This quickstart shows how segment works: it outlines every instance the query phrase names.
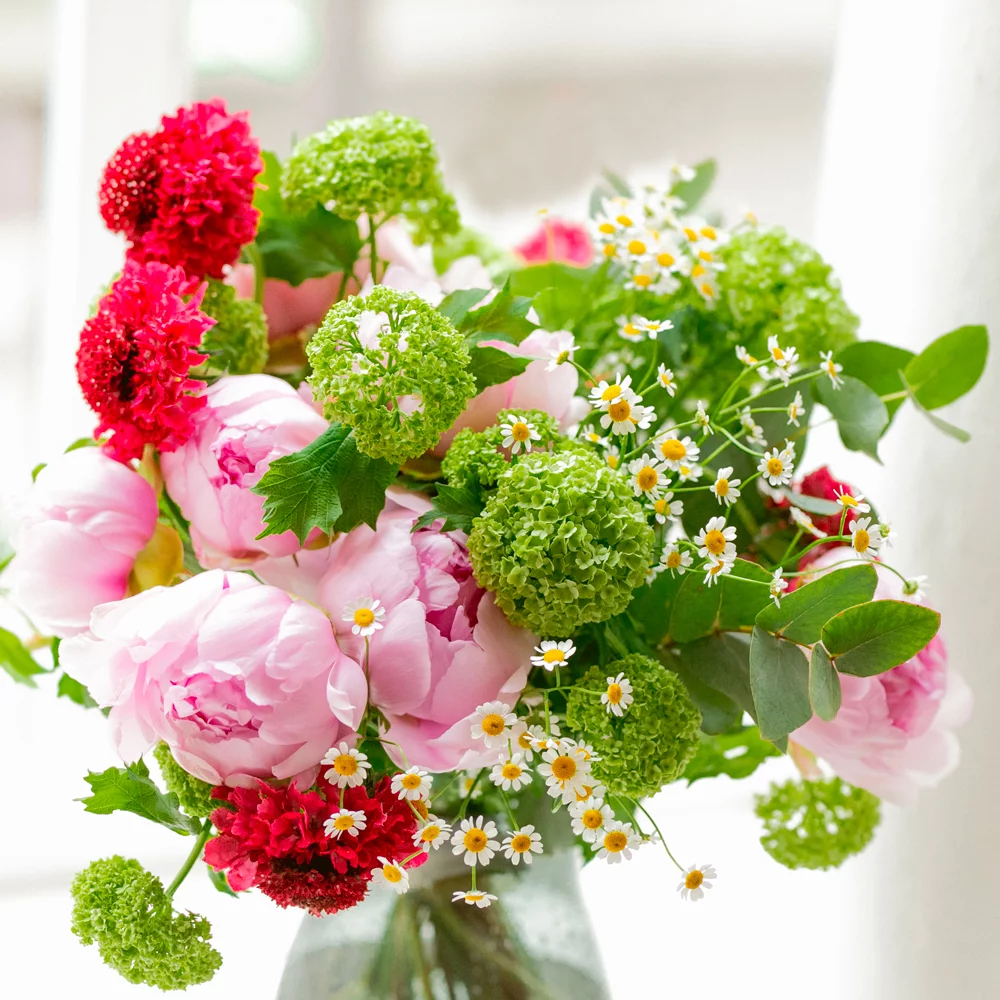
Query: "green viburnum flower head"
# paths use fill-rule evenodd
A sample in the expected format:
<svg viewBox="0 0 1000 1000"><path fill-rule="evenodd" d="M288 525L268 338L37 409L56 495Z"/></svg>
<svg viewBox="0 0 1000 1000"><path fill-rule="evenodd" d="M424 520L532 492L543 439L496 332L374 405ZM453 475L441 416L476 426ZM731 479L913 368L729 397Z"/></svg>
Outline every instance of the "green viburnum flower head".
<svg viewBox="0 0 1000 1000"><path fill-rule="evenodd" d="M756 813L764 822L765 831L760 841L765 850L778 862L788 868L828 869L838 867L849 857L862 851L872 839L881 817L879 798L834 776L827 780L789 781L781 785L772 784L768 795L757 796Z"/></svg>
<svg viewBox="0 0 1000 1000"><path fill-rule="evenodd" d="M248 374L263 371L268 357L268 329L262 307L254 300L237 298L235 289L221 281L210 279L201 306L201 311L215 319L216 323L204 335L200 348L211 355L207 361L193 370L192 374L197 377L227 374L236 375Z"/></svg>
<svg viewBox="0 0 1000 1000"><path fill-rule="evenodd" d="M176 761L167 745L161 741L154 747L153 754L159 765L167 790L177 795L181 808L190 816L206 820L213 810L221 806L218 801L211 799L212 785L195 777L182 768Z"/></svg>
<svg viewBox="0 0 1000 1000"><path fill-rule="evenodd" d="M489 498L482 515L474 520L468 546L475 577L480 584L495 594L496 601L512 622L552 638L568 637L585 623L602 621L624 610L635 588L643 583L651 559L654 535L624 478L611 471L597 456L572 453L533 453L520 459L499 477L496 493Z"/></svg>
<svg viewBox="0 0 1000 1000"><path fill-rule="evenodd" d="M285 166L282 178L282 193L289 211L303 215L322 204L344 219L354 220L364 213L377 224L399 214L411 221L416 242L422 243L459 230L459 216L453 197L445 189L435 145L426 126L416 120L382 111L366 116L332 121L321 131L298 142Z"/></svg>
<svg viewBox="0 0 1000 1000"><path fill-rule="evenodd" d="M559 437L558 422L545 411L508 409L498 412L495 425L479 432L465 428L457 434L442 462L441 470L450 486L471 486L477 483L484 488L492 488L510 464L510 454L503 447L504 433L501 429L502 425L523 422L539 434L539 440L530 442L534 451L546 451Z"/></svg>
<svg viewBox="0 0 1000 1000"><path fill-rule="evenodd" d="M640 654L631 654L604 667L592 666L579 681L579 687L592 690L572 690L567 698L566 724L578 738L592 744L600 759L593 762L592 773L611 793L636 798L653 796L665 785L679 778L698 749L701 714L691 700L682 679L658 662ZM632 685L633 702L620 718L609 713L597 694L591 692L605 689L607 678L623 673Z"/></svg>
<svg viewBox="0 0 1000 1000"><path fill-rule="evenodd" d="M221 955L210 945L211 929L208 921L195 913L176 913L159 879L144 869L137 860L116 856L94 862L75 876L71 889L74 900L71 929L85 945L96 943L103 961L130 982L147 984L165 990L183 989L210 980L222 962Z"/></svg>
<svg viewBox="0 0 1000 1000"><path fill-rule="evenodd" d="M739 332L738 342L746 346L752 355L764 356L768 337L776 334L782 347L793 346L805 360L818 358L821 350L838 351L855 340L859 320L844 301L839 281L818 252L807 244L792 237L781 227L751 227L736 232L718 253L725 268L718 273L719 303L727 321Z"/></svg>
<svg viewBox="0 0 1000 1000"><path fill-rule="evenodd" d="M415 294L378 285L365 297L354 297L334 305L305 349L313 370L309 380L318 399L323 399L327 418L353 427L358 448L370 457L387 459L399 465L424 453L457 418L476 389L467 367L471 358L463 339L449 320Z"/></svg>

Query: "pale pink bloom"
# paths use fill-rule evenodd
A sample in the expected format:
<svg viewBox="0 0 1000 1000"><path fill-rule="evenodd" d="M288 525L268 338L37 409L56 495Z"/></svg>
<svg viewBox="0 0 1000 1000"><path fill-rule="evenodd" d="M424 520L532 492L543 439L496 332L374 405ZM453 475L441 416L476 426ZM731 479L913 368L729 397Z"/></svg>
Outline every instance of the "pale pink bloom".
<svg viewBox="0 0 1000 1000"><path fill-rule="evenodd" d="M198 559L204 566L228 568L251 564L265 555L284 556L300 550L299 542L292 531L256 539L264 528L262 513L264 498L249 491L258 483L275 459L301 450L326 430L327 422L288 384L272 375L225 376L205 390L206 405L195 413L195 435L176 451L161 456L161 466L168 494L175 500L191 526L191 537Z"/></svg>
<svg viewBox="0 0 1000 1000"><path fill-rule="evenodd" d="M895 804L909 805L915 802L920 788L935 786L957 767L961 750L954 730L966 722L971 712L972 695L964 680L948 666L946 647L938 635L924 649L906 663L879 675L861 678L841 673L842 707L832 723L815 717L789 737L823 759L843 779ZM876 599L907 600L895 575L880 571ZM851 557L851 549L840 547L823 554L812 566L818 570Z"/></svg>
<svg viewBox="0 0 1000 1000"><path fill-rule="evenodd" d="M486 751L472 740L470 720L479 704L499 699L513 705L525 683L535 636L510 624L489 594L475 583L463 533L423 529L410 533L416 516L429 508L429 502L418 494L392 487L374 532L364 524L330 545L328 574L319 585L320 600L334 622L340 647L357 660L364 657L364 639L353 634L349 623L340 622L344 608L357 602L379 600L385 608L384 628L370 638L369 672L372 704L382 710L390 724L388 739L399 744L409 764L436 771L494 764L496 751ZM402 759L394 747L386 746L390 754Z"/></svg>
<svg viewBox="0 0 1000 1000"><path fill-rule="evenodd" d="M298 287L277 279L265 280L262 305L267 319L269 340L276 340L292 336L305 327L319 324L336 300L343 277L341 273L337 272L322 277L306 279ZM255 285L254 268L249 264L236 264L225 281L234 287L241 298L253 298ZM359 287L357 281L349 278L345 293L355 294Z"/></svg>
<svg viewBox="0 0 1000 1000"><path fill-rule="evenodd" d="M94 606L124 598L135 559L153 535L158 516L156 495L147 481L127 466L113 460L96 447L83 447L61 456L41 470L18 511L20 524L13 572L17 602L42 633L66 638L86 630Z"/></svg>
<svg viewBox="0 0 1000 1000"><path fill-rule="evenodd" d="M584 225L546 216L536 231L513 249L521 258L529 263L538 263L555 261L583 266L587 266L592 262L594 255L593 247L587 229Z"/></svg>
<svg viewBox="0 0 1000 1000"><path fill-rule="evenodd" d="M255 778L297 778L303 786L311 783L323 754L340 740L353 736L367 702L363 668L338 648L329 619L317 608L241 573L210 570L171 588L156 587L123 601L101 605L92 614L90 632L64 641L60 659L68 674L85 684L101 706L108 707L115 746L124 761L133 762L160 740L166 742L178 763L196 777L214 784L251 786Z"/></svg>

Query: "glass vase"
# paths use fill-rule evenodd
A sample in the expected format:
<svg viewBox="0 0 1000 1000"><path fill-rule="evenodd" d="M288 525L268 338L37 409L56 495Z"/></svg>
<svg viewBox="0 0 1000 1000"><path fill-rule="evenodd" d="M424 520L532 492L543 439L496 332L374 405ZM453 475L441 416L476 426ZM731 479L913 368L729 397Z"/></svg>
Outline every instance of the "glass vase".
<svg viewBox="0 0 1000 1000"><path fill-rule="evenodd" d="M306 916L290 951L277 1000L576 1000L610 1000L596 945L579 889L580 858L574 849L536 856L531 866L512 867L498 856L490 867L478 871L477 887L500 897L488 909L452 901L453 892L470 888L470 870L445 847L433 853L426 864L410 872L410 889L404 896L378 887L358 906L323 918Z"/></svg>

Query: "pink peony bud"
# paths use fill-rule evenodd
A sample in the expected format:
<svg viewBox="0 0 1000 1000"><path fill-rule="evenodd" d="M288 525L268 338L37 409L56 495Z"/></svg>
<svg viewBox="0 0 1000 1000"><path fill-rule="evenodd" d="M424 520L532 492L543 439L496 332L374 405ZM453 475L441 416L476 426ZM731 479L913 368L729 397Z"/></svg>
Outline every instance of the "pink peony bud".
<svg viewBox="0 0 1000 1000"><path fill-rule="evenodd" d="M515 252L528 263L561 262L585 267L592 262L594 254L593 247L586 227L580 223L570 222L546 216L537 230L514 248Z"/></svg>

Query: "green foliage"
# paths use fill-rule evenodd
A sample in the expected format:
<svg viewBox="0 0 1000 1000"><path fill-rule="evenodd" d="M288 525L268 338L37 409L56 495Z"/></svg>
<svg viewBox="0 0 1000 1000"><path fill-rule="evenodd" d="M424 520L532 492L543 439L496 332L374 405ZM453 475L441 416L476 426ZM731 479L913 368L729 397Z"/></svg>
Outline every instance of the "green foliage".
<svg viewBox="0 0 1000 1000"><path fill-rule="evenodd" d="M965 430L954 425L926 409L917 397L915 392L906 379L905 375L900 373L904 386L909 398L917 412L943 433L965 443L971 440L971 435Z"/></svg>
<svg viewBox="0 0 1000 1000"><path fill-rule="evenodd" d="M489 293L489 289L473 288L459 289L447 295L438 306L438 311L447 318L458 328L462 327L468 315Z"/></svg>
<svg viewBox="0 0 1000 1000"><path fill-rule="evenodd" d="M71 890L74 901L71 930L86 945L97 944L102 960L130 983L154 986L162 990L180 990L210 980L222 963L221 955L210 946L211 927L208 921L197 914L176 912L159 879L147 871L135 860L116 855L92 863L74 877Z"/></svg>
<svg viewBox="0 0 1000 1000"><path fill-rule="evenodd" d="M761 739L757 727L738 725L731 729L715 736L702 734L698 750L687 766L683 775L689 785L698 780L724 774L736 780L748 777L769 757L782 756L771 743Z"/></svg>
<svg viewBox="0 0 1000 1000"><path fill-rule="evenodd" d="M809 662L809 697L813 710L817 716L825 721L832 721L836 716L841 706L842 694L839 675L822 643L817 642L812 649Z"/></svg>
<svg viewBox="0 0 1000 1000"><path fill-rule="evenodd" d="M654 535L624 478L614 473L599 458L575 453L533 454L521 459L502 475L480 518L475 519L468 545L476 580L496 595L497 602L514 624L525 625L540 635L567 637L585 623L605 620L626 609L634 589L642 583L651 561Z"/></svg>
<svg viewBox="0 0 1000 1000"><path fill-rule="evenodd" d="M756 617L756 624L777 635L809 646L818 641L823 625L831 618L848 608L871 601L877 584L877 575L873 565L864 563L829 572L811 583L800 587L783 597L779 608L770 602Z"/></svg>
<svg viewBox="0 0 1000 1000"><path fill-rule="evenodd" d="M505 382L514 377L523 373L532 359L527 357L513 355L496 347L473 343L468 345L470 353L469 371L475 383L475 392L478 394L491 385Z"/></svg>
<svg viewBox="0 0 1000 1000"><path fill-rule="evenodd" d="M268 355L268 333L266 320L261 306L253 300L237 298L235 288L210 278L200 309L205 313L215 319L217 323L204 334L200 349L210 358L191 372L196 377L216 376L225 374L240 375L263 371Z"/></svg>
<svg viewBox="0 0 1000 1000"><path fill-rule="evenodd" d="M847 347L837 355L836 360L843 368L843 376L852 377L862 382L881 397L900 392L904 389L899 374L915 356L910 350L876 341L860 341ZM890 421L904 399L884 400Z"/></svg>
<svg viewBox="0 0 1000 1000"><path fill-rule="evenodd" d="M153 754L159 765L168 792L177 796L181 808L190 816L206 820L219 803L211 798L212 785L191 775L178 764L166 743L160 742L154 747Z"/></svg>
<svg viewBox="0 0 1000 1000"><path fill-rule="evenodd" d="M746 712L756 719L756 711L751 690L749 661L750 647L745 636L729 634L717 634L670 649L664 655L666 664L680 675L703 715L702 730L710 734L720 734L731 728Z"/></svg>
<svg viewBox="0 0 1000 1000"><path fill-rule="evenodd" d="M634 654L603 667L593 666L580 678L579 686L587 690L572 690L567 698L566 724L580 740L591 743L600 759L593 762L592 772L612 793L638 798L653 796L665 785L680 777L698 748L699 713L680 678L656 661L639 654ZM621 718L610 714L593 690L604 690L607 676L614 676L623 672L632 685L634 701Z"/></svg>
<svg viewBox="0 0 1000 1000"><path fill-rule="evenodd" d="M822 642L840 672L861 676L873 676L905 662L922 650L936 634L940 625L940 614L925 606L897 600L879 600L849 608L828 621L821 630Z"/></svg>
<svg viewBox="0 0 1000 1000"><path fill-rule="evenodd" d="M481 514L484 502L481 491L475 483L470 483L464 486L438 485L436 494L431 500L432 508L419 516L415 522L412 530L430 527L438 520L442 520L441 531L459 530L467 532L471 531L473 520Z"/></svg>
<svg viewBox="0 0 1000 1000"><path fill-rule="evenodd" d="M782 785L772 784L769 795L757 797L756 813L763 822L765 831L760 841L765 850L779 863L788 868L827 869L839 867L847 858L862 851L871 841L881 818L880 802L875 796L838 778L819 781L789 781Z"/></svg>
<svg viewBox="0 0 1000 1000"><path fill-rule="evenodd" d="M398 465L425 452L456 419L475 390L474 380L467 370L470 359L467 347L451 322L417 295L378 285L364 298L354 297L333 306L305 350L314 371L309 380L324 403L327 417L353 428L358 449L372 458L388 460ZM364 343L359 337L359 326L363 324ZM399 400L409 401L413 406L400 406Z"/></svg>
<svg viewBox="0 0 1000 1000"><path fill-rule="evenodd" d="M351 428L334 422L322 435L299 452L276 459L251 491L264 497L263 517L266 527L258 538L292 529L303 544L314 527L328 534L338 531L347 531L363 521L373 528L385 501L385 490L395 476L395 469L386 461L370 458L359 451Z"/></svg>
<svg viewBox="0 0 1000 1000"><path fill-rule="evenodd" d="M65 697L84 708L94 708L98 707L97 703L91 696L87 687L64 672L59 678L57 686L57 697Z"/></svg>
<svg viewBox="0 0 1000 1000"><path fill-rule="evenodd" d="M111 767L101 773L89 772L85 779L91 787L93 795L77 800L84 803L86 811L98 814L109 814L116 811L129 811L166 827L182 835L198 834L202 827L197 821L180 813L177 794L163 794L149 776L149 770L141 759L126 768Z"/></svg>
<svg viewBox="0 0 1000 1000"><path fill-rule="evenodd" d="M878 461L878 442L889 423L889 415L885 405L876 393L861 381L848 376L843 378L843 384L836 388L827 377L821 377L812 382L812 393L816 400L826 406L837 423L841 440L848 449L863 452Z"/></svg>
<svg viewBox="0 0 1000 1000"><path fill-rule="evenodd" d="M0 627L0 667L10 675L15 682L23 684L29 687L36 687L33 676L46 672L44 668L36 662L18 636L7 630Z"/></svg>
<svg viewBox="0 0 1000 1000"><path fill-rule="evenodd" d="M459 230L459 217L453 197L446 191L439 166L437 151L427 128L417 120L382 112L366 116L332 121L323 130L298 142L287 162L280 186L287 206L294 215L306 215L317 206L331 206L340 217L354 221L363 213L377 223L402 214L412 224L416 242L432 241Z"/></svg>
<svg viewBox="0 0 1000 1000"><path fill-rule="evenodd" d="M974 325L962 327L940 337L907 363L904 373L916 399L925 410L932 410L953 402L971 390L978 381L985 367L988 353L988 335L985 326Z"/></svg>
<svg viewBox="0 0 1000 1000"><path fill-rule="evenodd" d="M677 180L670 189L670 195L683 201L683 211L688 214L694 211L708 192L714 182L717 169L716 160L708 159L697 164L694 168L694 176L689 180Z"/></svg>
<svg viewBox="0 0 1000 1000"><path fill-rule="evenodd" d="M526 317L532 306L531 298L514 293L512 284L522 272L516 272L487 304L474 309L470 307L454 322L458 329L466 335L467 344L481 340L498 339L519 343L538 327ZM477 290L469 290L470 297ZM441 304L443 310L448 300ZM452 293L457 296L463 293Z"/></svg>
<svg viewBox="0 0 1000 1000"><path fill-rule="evenodd" d="M777 638L758 626L754 627L750 647L750 684L762 738L775 742L791 733L812 718L812 709L809 698L809 669L806 657L798 646L786 640Z"/></svg>

